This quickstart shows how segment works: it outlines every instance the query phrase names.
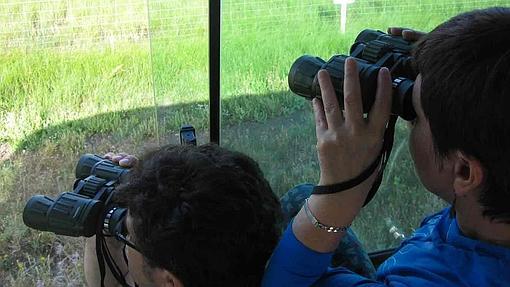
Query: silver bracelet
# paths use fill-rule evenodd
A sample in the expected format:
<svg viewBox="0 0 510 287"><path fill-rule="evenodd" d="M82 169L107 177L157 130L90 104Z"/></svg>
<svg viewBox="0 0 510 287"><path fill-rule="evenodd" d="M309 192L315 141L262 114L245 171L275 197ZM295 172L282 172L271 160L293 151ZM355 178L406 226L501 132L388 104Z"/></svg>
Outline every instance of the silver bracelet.
<svg viewBox="0 0 510 287"><path fill-rule="evenodd" d="M304 206L305 212L308 218L311 222L314 227L324 230L329 233L337 233L346 232L350 226L351 225L338 227L326 225L318 221L317 219L311 212L308 205L308 197L305 201Z"/></svg>

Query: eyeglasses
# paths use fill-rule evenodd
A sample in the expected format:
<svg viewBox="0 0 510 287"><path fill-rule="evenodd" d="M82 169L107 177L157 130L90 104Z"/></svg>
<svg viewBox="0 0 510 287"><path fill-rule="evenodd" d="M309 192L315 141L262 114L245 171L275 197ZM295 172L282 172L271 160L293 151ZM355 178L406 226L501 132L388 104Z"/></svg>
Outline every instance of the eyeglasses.
<svg viewBox="0 0 510 287"><path fill-rule="evenodd" d="M135 244L130 241L123 235L119 232L118 231L115 235L116 239L122 242L128 246L141 253L141 252L135 245Z"/></svg>

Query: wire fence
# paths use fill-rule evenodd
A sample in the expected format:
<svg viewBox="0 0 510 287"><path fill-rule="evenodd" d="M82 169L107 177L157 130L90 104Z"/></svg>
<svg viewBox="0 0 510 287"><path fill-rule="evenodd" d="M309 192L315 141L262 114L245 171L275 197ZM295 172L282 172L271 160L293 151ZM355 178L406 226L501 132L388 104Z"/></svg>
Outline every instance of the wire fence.
<svg viewBox="0 0 510 287"><path fill-rule="evenodd" d="M140 42L148 39L149 24L147 14L147 0L102 1L96 0L46 0L30 1L8 0L0 5L0 44L2 48L7 49L55 48L59 49L78 48L88 48L92 46L98 46L115 47L118 43L127 42Z"/></svg>
<svg viewBox="0 0 510 287"><path fill-rule="evenodd" d="M207 37L208 0L104 0L0 0L0 47L5 50L20 49L28 50L37 48L70 49L89 48L93 46L114 48L123 43L144 43L149 40L149 34L158 39L170 39ZM326 21L337 21L340 16L339 7L330 0L226 0L222 2L222 19L223 35L225 39L255 31L259 32L278 33L273 28L284 22L290 30L299 21L313 21L319 19ZM463 1L445 0L357 0L348 6L348 17L369 19L396 12L409 11L408 15L410 19L420 15L442 14L465 9L490 5L509 6L509 0L467 0Z"/></svg>

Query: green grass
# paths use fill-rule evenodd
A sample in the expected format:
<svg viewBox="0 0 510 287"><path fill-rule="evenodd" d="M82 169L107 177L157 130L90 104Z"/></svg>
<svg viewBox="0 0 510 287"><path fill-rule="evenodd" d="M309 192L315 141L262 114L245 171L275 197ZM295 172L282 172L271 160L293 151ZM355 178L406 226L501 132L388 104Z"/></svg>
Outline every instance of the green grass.
<svg viewBox="0 0 510 287"><path fill-rule="evenodd" d="M22 223L21 212L27 199L34 194L54 195L72 188L74 166L80 154L88 152L124 151L137 154L149 146L178 141L175 134L181 124L193 124L198 130L201 144L207 141L208 103L207 1L149 1L150 26L144 1L126 1L115 5L99 0L61 1L53 5L0 0L0 45L3 50L0 59L0 286L82 285L82 240L27 229ZM221 76L222 102L222 144L247 153L257 159L276 192L280 194L299 182L316 182L318 177L313 121L308 103L288 92L287 72L294 59L306 53L328 59L332 54L346 53L358 32L366 28L383 29L391 25L408 26L427 31L452 15L477 7L493 5L507 5L506 1L360 0L350 6L346 35L339 32L337 10L329 0L265 0L261 1L223 1ZM354 227L369 250L383 249L398 243L387 230L394 225L409 236L423 215L441 207L441 202L423 190L416 178L407 150L405 125L399 124L391 163L388 167L384 184L374 200L356 221Z"/></svg>
<svg viewBox="0 0 510 287"><path fill-rule="evenodd" d="M35 132L72 120L103 113L111 113L113 120L100 123L96 123L87 127L86 132L107 132L118 127L123 120L118 118L119 112L137 107L153 106L151 91L149 55L145 48L137 46L130 46L118 51L77 53L69 51L59 53L43 50L24 53L17 51L1 55L0 60L4 67L0 72L0 94L2 113L1 123L5 128L1 130L0 141L7 142L15 146ZM26 145L37 147L37 141Z"/></svg>

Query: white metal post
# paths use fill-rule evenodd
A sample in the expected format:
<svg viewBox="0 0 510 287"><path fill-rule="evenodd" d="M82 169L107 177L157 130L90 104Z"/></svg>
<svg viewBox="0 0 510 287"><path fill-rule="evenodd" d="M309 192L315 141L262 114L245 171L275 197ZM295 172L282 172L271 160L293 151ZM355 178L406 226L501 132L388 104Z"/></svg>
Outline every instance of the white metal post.
<svg viewBox="0 0 510 287"><path fill-rule="evenodd" d="M337 5L340 5L340 29L342 34L344 34L346 30L347 14L347 5L355 2L353 1L355 0L333 0L333 3Z"/></svg>
<svg viewBox="0 0 510 287"><path fill-rule="evenodd" d="M342 3L341 6L341 11L340 22L341 33L344 34L346 29L346 25L347 11L347 5L346 3Z"/></svg>

